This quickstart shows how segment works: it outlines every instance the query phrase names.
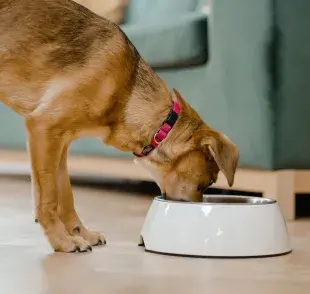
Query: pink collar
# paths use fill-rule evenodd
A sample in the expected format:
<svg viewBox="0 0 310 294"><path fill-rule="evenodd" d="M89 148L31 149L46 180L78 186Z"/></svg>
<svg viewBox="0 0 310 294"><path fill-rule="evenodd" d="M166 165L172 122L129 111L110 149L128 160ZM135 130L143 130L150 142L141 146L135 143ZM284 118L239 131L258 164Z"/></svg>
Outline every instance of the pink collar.
<svg viewBox="0 0 310 294"><path fill-rule="evenodd" d="M175 124L179 116L180 110L181 112L181 107L179 103L175 100L173 100L173 106L164 122L163 123L158 131L156 132L151 141L147 146L145 146L140 154L135 154L134 152L134 155L138 157L142 157L146 156L160 144L167 136Z"/></svg>

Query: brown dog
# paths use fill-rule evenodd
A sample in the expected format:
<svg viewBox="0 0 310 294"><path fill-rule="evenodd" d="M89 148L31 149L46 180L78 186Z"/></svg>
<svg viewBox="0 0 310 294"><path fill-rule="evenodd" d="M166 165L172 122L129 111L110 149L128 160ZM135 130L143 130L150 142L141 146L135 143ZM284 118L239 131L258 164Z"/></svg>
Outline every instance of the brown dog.
<svg viewBox="0 0 310 294"><path fill-rule="evenodd" d="M103 236L85 229L76 213L66 164L68 146L75 139L85 136L100 136L105 144L113 146L121 150L138 154L147 146L170 112L174 99L180 111L171 121L171 130L161 144L146 156L137 159L150 169L162 191L169 198L196 201L201 201L203 191L216 180L219 169L224 173L230 186L233 184L238 158L237 148L228 138L207 126L196 113L175 90L171 93L166 85L143 60L128 39L117 26L70 0L0 0L0 100L25 118L32 169L32 185L35 202L36 216L51 244L55 250L67 252L90 250L90 246L105 243ZM156 142L161 140L155 136Z"/></svg>

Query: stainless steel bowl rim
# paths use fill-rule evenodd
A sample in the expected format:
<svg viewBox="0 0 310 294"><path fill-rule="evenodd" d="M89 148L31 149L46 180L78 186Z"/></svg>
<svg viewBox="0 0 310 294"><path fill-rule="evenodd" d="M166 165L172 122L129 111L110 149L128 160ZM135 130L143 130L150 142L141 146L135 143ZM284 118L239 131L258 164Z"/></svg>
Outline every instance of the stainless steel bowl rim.
<svg viewBox="0 0 310 294"><path fill-rule="evenodd" d="M269 205L277 203L277 201L272 199L261 197L244 196L228 195L204 195L204 202L188 202L178 201L166 199L161 195L154 198L157 201L182 204L203 205L240 205L245 206L252 205ZM212 201L214 202L209 202Z"/></svg>

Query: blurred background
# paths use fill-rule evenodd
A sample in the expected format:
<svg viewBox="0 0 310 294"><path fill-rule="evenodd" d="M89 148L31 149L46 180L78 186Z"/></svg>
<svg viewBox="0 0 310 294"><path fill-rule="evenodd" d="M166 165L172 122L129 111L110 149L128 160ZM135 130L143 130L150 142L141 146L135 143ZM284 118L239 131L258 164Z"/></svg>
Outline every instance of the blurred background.
<svg viewBox="0 0 310 294"><path fill-rule="evenodd" d="M240 148L240 171L233 191L228 191L224 181L220 181L210 193L234 193L264 196L272 190L272 197L278 197L279 184L292 182L288 193L290 198L288 212L289 218L308 215L310 182L307 172L310 168L310 134L309 130L310 86L308 80L310 69L310 44L309 40L310 2L303 0L262 0L258 1L240 0L229 1L224 0L76 0L80 4L109 19L120 26L144 58L161 78L167 82L169 86L179 90L184 98L195 108L206 122L229 136ZM105 188L129 190L155 195L160 192L146 172L132 163L131 154L122 153L114 149L102 145L101 141L94 139L83 139L74 143L71 149L70 168L74 183L86 185L98 185ZM29 167L26 152L26 138L22 118L0 104L0 169L3 174L28 175ZM283 174L278 172L290 172L289 176L280 181ZM301 186L296 182L299 175L303 175Z"/></svg>

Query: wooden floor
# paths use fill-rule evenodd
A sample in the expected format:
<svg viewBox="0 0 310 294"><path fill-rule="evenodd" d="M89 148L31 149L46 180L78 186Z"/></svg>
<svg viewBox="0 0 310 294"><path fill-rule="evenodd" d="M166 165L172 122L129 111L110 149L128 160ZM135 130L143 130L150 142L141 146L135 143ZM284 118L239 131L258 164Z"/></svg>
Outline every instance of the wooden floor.
<svg viewBox="0 0 310 294"><path fill-rule="evenodd" d="M310 293L310 221L296 221L288 224L294 250L292 254L281 257L262 259L243 259L237 260L182 258L145 253L137 244L144 217L152 199L146 196L137 196L123 193L85 188L75 188L76 201L80 215L91 228L104 232L108 242L107 246L94 249L92 253L82 254L68 254L54 253L47 243L38 225L33 222L29 182L3 177L0 181L0 294L7 294L104 294L140 294L167 293L171 294L222 293L254 294L258 293L277 294Z"/></svg>

